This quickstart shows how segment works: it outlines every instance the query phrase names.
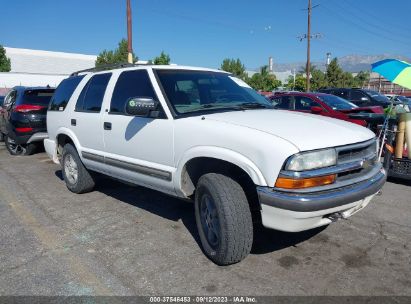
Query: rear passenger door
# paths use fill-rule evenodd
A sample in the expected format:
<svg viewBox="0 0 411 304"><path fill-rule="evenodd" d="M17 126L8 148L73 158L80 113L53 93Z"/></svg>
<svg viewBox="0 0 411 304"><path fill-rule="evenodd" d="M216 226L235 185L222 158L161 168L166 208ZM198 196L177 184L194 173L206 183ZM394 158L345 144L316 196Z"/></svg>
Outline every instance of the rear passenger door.
<svg viewBox="0 0 411 304"><path fill-rule="evenodd" d="M174 170L173 127L173 121L167 117L159 103L159 115L154 118L148 117L130 116L125 113L126 102L132 98L146 97L159 101L150 77L154 80L154 75L150 75L146 69L122 71L117 79L107 111L104 116L104 124L108 127L104 130L105 152L105 165L110 175L142 185L153 188L161 188L166 192L174 193L174 188L171 181Z"/></svg>
<svg viewBox="0 0 411 304"><path fill-rule="evenodd" d="M97 74L91 77L83 88L77 100L73 114L70 118L71 129L74 131L80 143L83 156L88 153L99 154L104 150L102 105L105 94L106 88L111 77L111 73L105 73L103 74ZM90 168L93 165L88 164ZM87 164L88 160L84 160Z"/></svg>

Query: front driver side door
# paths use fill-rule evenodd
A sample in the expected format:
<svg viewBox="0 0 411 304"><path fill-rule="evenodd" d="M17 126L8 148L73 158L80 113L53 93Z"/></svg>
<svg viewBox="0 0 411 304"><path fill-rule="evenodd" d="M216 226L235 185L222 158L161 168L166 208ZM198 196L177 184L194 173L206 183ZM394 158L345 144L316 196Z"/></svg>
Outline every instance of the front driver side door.
<svg viewBox="0 0 411 304"><path fill-rule="evenodd" d="M135 183L148 187L157 189L161 187L165 192L174 193L174 188L172 182L172 175L174 171L173 134L173 120L167 118L162 108L158 109L160 114L156 118L132 116L125 114L125 103L131 98L148 97L159 100L146 69L138 70L123 71L119 76L112 93L110 105L104 115L104 124L111 127L104 130L105 153L105 164L111 175Z"/></svg>

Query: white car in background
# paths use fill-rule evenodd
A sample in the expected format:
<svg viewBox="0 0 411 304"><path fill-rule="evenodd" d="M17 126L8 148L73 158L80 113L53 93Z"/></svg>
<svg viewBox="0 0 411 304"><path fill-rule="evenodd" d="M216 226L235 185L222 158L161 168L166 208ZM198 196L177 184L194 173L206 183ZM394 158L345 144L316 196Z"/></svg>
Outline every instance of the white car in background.
<svg viewBox="0 0 411 304"><path fill-rule="evenodd" d="M92 172L98 172L121 180L150 188L194 202L194 215L204 252L215 264L224 265L240 262L250 252L253 241L253 225L258 222L269 228L292 232L302 231L329 224L341 218L347 218L366 206L387 180L385 173L377 158L377 143L374 134L366 128L339 120L314 115L273 109L270 103L242 81L223 71L200 68L172 66L124 66L107 70L90 70L75 73L60 84L51 102L47 117L49 139L44 141L47 154L57 163L61 163L64 179L69 190L76 193L92 191L94 184Z"/></svg>

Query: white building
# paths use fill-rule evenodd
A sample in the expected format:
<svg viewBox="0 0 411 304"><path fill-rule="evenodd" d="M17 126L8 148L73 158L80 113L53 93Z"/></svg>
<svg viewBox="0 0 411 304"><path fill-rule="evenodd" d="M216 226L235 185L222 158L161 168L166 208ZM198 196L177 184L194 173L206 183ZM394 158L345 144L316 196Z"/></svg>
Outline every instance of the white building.
<svg viewBox="0 0 411 304"><path fill-rule="evenodd" d="M0 89L11 88L17 85L30 86L44 86L49 85L53 87L57 86L61 81L73 72L80 70L94 67L97 56L72 53L46 51L40 50L24 49L5 47L6 55L11 61L11 72L5 73L0 73Z"/></svg>

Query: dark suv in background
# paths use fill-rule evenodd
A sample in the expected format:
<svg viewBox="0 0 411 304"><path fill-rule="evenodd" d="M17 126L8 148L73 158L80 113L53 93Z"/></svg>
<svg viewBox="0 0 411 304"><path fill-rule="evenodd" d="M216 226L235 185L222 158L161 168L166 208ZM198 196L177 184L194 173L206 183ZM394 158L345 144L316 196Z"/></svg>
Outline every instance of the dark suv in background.
<svg viewBox="0 0 411 304"><path fill-rule="evenodd" d="M390 105L390 100L386 96L381 94L376 91L366 89L354 88L328 88L319 90L319 92L336 95L337 96L345 99L355 104L360 107L377 106L381 106L385 108Z"/></svg>
<svg viewBox="0 0 411 304"><path fill-rule="evenodd" d="M46 118L48 105L55 89L48 87L25 87L19 86L12 89L6 96L0 114L0 132L5 142L7 150L13 155L29 155L34 152L38 144L42 143L43 139L47 138Z"/></svg>

